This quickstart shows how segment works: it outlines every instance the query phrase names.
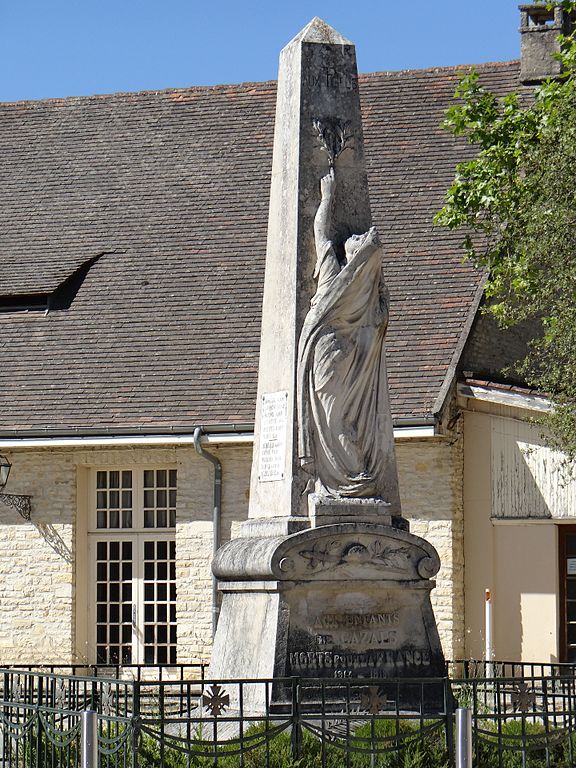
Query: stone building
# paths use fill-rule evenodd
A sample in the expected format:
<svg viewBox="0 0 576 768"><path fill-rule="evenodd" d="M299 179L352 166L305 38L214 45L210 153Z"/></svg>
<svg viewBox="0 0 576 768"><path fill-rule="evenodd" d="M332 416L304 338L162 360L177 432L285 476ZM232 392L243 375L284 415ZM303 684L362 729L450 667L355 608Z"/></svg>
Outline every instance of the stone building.
<svg viewBox="0 0 576 768"><path fill-rule="evenodd" d="M0 206L0 451L13 465L5 493L32 496L29 521L6 499L0 505L0 662L182 663L208 659L218 602L209 567L214 547L247 515L276 85L264 83L0 104L2 202ZM576 572L576 508L572 484L558 485L557 463L528 419L548 403L503 378L500 370L522 349L523 334L501 335L480 314L483 276L460 259L459 237L431 225L457 163L473 151L439 127L460 75L469 70L465 67L361 75L360 83L372 210L385 247L385 273L391 295L391 323L386 340L403 509L413 531L435 544L443 563L432 598L446 657L482 656L484 589L493 590L495 617L494 651L498 657L545 661L574 659L573 585ZM478 65L483 84L501 94L527 88L544 73L526 65L551 25L523 8L523 61Z"/></svg>

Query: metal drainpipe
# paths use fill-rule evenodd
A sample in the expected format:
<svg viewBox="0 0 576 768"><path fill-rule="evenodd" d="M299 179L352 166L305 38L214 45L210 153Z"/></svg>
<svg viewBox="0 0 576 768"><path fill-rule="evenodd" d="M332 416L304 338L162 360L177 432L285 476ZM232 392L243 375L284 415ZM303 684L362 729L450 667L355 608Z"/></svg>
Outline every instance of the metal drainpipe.
<svg viewBox="0 0 576 768"><path fill-rule="evenodd" d="M220 545L220 523L221 509L222 487L222 465L218 458L203 449L200 443L200 439L203 432L202 427L197 427L194 431L193 439L195 448L198 454L211 463L214 467L213 498L213 555L215 555ZM217 601L217 582L215 577L212 573L212 636L214 637L218 620L219 609Z"/></svg>

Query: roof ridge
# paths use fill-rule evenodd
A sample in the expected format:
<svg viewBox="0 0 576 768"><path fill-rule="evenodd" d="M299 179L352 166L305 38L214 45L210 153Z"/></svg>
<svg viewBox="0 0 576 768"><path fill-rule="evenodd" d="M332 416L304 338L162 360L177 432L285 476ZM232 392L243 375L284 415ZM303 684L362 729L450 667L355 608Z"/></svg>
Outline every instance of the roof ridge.
<svg viewBox="0 0 576 768"><path fill-rule="evenodd" d="M148 89L136 91L121 91L101 94L75 95L60 97L50 97L35 99L27 99L8 101L0 101L0 106L16 106L30 104L48 104L53 105L59 102L66 103L74 101L97 101L122 97L133 97L150 95L187 93L199 91L228 91L234 89L243 89L247 91L256 87L260 88L264 86L276 86L276 80L265 80L263 81L247 81L239 83L229 83L206 85L195 85L154 89Z"/></svg>
<svg viewBox="0 0 576 768"><path fill-rule="evenodd" d="M473 63L430 67L417 69L388 70L384 70L368 73L363 73L359 74L359 80L366 79L373 77L386 76L428 74L433 74L451 71L464 71L472 69L479 69L510 68L515 66L519 66L521 60L517 59L500 62L493 62Z"/></svg>
<svg viewBox="0 0 576 768"><path fill-rule="evenodd" d="M249 89L276 86L277 81L273 79L260 81L246 81L238 83L226 83L206 85L194 85L132 91L122 91L100 94L89 94L6 101L0 101L0 106L12 106L50 104L90 101L97 101L122 97L135 97L148 95L171 94L217 91L224 92L239 89L248 91ZM488 62L477 64L462 64L431 67L418 69L386 70L359 74L359 79L364 80L384 76L389 77L393 76L414 75L427 73L432 74L453 71L465 71L471 69L505 68L520 64L518 59L502 62Z"/></svg>

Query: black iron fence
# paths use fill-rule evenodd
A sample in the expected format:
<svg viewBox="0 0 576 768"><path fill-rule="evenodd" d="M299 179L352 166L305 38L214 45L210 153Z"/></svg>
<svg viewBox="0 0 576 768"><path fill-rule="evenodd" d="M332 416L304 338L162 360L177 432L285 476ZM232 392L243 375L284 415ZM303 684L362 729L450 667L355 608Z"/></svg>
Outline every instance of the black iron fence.
<svg viewBox="0 0 576 768"><path fill-rule="evenodd" d="M111 677L101 668L0 669L0 757L3 766L23 768L76 768L80 763L80 721L83 710L98 712L98 744L101 768L190 768L195 767L330 768L393 767L434 768L455 765L454 712L460 706L472 711L474 763L481 768L538 768L545 766L575 766L576 753L576 668L572 665L531 665L502 662L467 662L451 662L448 676L435 679L341 679L207 680L201 666L171 666L152 677L150 668L118 668Z"/></svg>

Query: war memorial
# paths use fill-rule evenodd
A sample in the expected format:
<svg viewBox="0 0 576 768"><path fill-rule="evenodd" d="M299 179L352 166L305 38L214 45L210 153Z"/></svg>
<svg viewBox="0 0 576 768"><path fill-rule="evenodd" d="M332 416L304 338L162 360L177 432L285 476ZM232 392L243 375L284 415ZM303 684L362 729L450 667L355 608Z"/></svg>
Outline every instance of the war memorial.
<svg viewBox="0 0 576 768"><path fill-rule="evenodd" d="M444 662L429 595L441 562L430 543L410 533L401 511L386 371L385 338L388 319L388 295L382 270L380 239L371 221L354 45L317 17L283 49L280 60L267 249L255 436L248 520L240 526L239 535L219 549L212 566L224 596L209 673L212 678L281 678L293 675L316 678L376 678L442 675Z"/></svg>
<svg viewBox="0 0 576 768"><path fill-rule="evenodd" d="M9 493L0 493L3 628L0 634L0 753L4 766L65 768L362 766L561 767L576 765L576 529L573 499L558 483L531 416L546 404L542 397L474 376L502 339L483 324L482 277L457 258L457 243L430 229L430 220L464 150L438 127L463 67L360 76L366 156L354 46L317 17L281 51L279 82L2 105L6 138L3 253L19 253L19 283L11 278L0 316L3 331L4 441L0 455L0 492L14 463ZM576 22L564 9L521 5L522 61L481 65L482 80L500 98L557 74L556 36ZM262 285L269 181L271 185L264 291ZM68 372L82 360L75 389ZM492 617L487 586L496 595Z"/></svg>

